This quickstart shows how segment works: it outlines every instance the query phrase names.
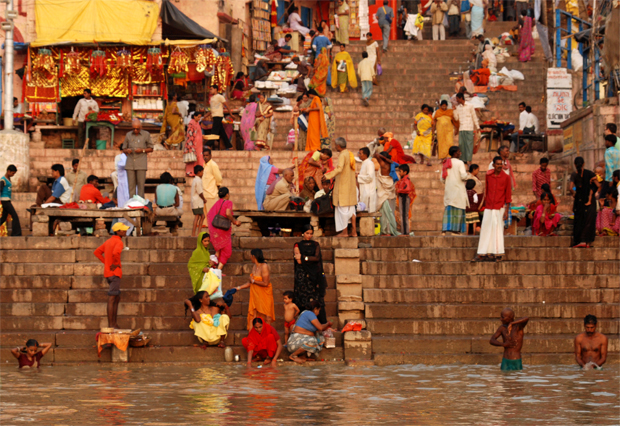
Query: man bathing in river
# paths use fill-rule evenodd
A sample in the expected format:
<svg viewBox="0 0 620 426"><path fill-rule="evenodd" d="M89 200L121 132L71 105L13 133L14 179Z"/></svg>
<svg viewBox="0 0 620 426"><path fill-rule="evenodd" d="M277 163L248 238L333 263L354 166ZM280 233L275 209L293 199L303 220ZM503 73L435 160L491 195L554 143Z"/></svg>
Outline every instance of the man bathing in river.
<svg viewBox="0 0 620 426"><path fill-rule="evenodd" d="M505 371L522 370L521 350L523 345L524 333L524 329L530 318L525 317L515 321L513 309L505 308L501 313L500 317L502 324L497 330L490 340L490 345L504 347L504 352L501 366L501 370ZM498 340L501 335L503 339L503 343Z"/></svg>
<svg viewBox="0 0 620 426"><path fill-rule="evenodd" d="M584 325L585 331L577 336L574 341L575 353L575 358L577 362L583 369L600 368L606 362L608 345L608 338L604 335L596 331L597 319L595 315L587 315L584 319Z"/></svg>

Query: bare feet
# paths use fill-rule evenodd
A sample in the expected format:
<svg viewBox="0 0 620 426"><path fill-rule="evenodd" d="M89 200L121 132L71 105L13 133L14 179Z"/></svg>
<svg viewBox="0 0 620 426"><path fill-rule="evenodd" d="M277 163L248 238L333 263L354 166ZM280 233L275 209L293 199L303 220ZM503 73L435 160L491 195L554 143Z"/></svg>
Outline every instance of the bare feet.
<svg viewBox="0 0 620 426"><path fill-rule="evenodd" d="M269 364L270 362L271 364L272 359L270 358L265 358L264 362L262 363L265 365Z"/></svg>
<svg viewBox="0 0 620 426"><path fill-rule="evenodd" d="M224 342L222 339L218 345L219 348L226 348L225 340Z"/></svg>
<svg viewBox="0 0 620 426"><path fill-rule="evenodd" d="M306 362L306 360L300 357L295 356L291 355L290 357L289 355L289 359L295 362L295 363L302 364Z"/></svg>
<svg viewBox="0 0 620 426"><path fill-rule="evenodd" d="M347 237L349 236L348 232L349 231L345 229L345 230L335 236L339 237Z"/></svg>

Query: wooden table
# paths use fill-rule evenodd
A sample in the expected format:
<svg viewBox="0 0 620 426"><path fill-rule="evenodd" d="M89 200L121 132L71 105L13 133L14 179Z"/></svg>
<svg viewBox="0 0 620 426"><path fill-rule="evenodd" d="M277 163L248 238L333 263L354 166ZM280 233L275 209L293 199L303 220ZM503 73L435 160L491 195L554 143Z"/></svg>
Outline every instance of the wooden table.
<svg viewBox="0 0 620 426"><path fill-rule="evenodd" d="M137 236L140 236L142 232L142 219L146 216L146 212L142 209L119 209L111 210L71 209L32 207L32 211L31 216L43 217L47 216L48 222L58 219L69 222L92 222L93 228L96 220L100 218L107 222L117 219L126 219L135 226Z"/></svg>
<svg viewBox="0 0 620 426"><path fill-rule="evenodd" d="M156 187L162 182L157 178L145 178L145 193L155 193ZM113 185L112 179L108 177L98 177L99 184L99 189L103 189L107 185ZM53 177L45 176L37 176L37 180L42 183L46 183L49 187L52 185L55 179ZM184 185L186 181L185 177L180 177L176 178L173 178L173 182L171 182L175 185L180 184Z"/></svg>

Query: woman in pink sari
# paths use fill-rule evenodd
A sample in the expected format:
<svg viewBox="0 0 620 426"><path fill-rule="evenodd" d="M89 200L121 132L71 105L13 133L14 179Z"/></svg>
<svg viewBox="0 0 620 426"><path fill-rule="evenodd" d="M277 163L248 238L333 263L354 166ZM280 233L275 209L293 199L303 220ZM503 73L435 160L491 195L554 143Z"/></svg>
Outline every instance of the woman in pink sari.
<svg viewBox="0 0 620 426"><path fill-rule="evenodd" d="M244 149L249 151L258 150L255 146L254 141L251 140L250 134L255 125L256 119L256 110L258 105L256 102L256 95L251 95L248 103L244 109L241 113L242 119L241 118L240 131L241 135L244 141Z"/></svg>
<svg viewBox="0 0 620 426"><path fill-rule="evenodd" d="M537 207L534 215L534 219L532 229L535 235L540 236L556 236L555 232L563 215L556 212L557 210L557 206L551 203L551 195L544 191L541 197L541 203Z"/></svg>
<svg viewBox="0 0 620 426"><path fill-rule="evenodd" d="M215 204L208 212L208 223L211 243L216 251L216 256L219 262L218 269L222 269L232 254L232 224L240 227L241 223L233 218L233 203L229 200L230 196L228 188L224 187L220 187L218 191L219 200ZM224 216L232 223L228 230L224 230L213 226L213 221L217 215Z"/></svg>
<svg viewBox="0 0 620 426"><path fill-rule="evenodd" d="M189 123L187 127L186 138L184 149L184 161L195 157L194 161L186 162L186 176L193 177L194 175L194 166L199 165L204 166L203 149L203 136L200 124L199 124L205 111L196 111Z"/></svg>
<svg viewBox="0 0 620 426"><path fill-rule="evenodd" d="M534 53L534 42L532 34L532 18L528 16L527 17L527 13L524 9L521 13L523 21L523 26L520 32L520 42L518 51L519 55L519 61L524 62L530 61Z"/></svg>

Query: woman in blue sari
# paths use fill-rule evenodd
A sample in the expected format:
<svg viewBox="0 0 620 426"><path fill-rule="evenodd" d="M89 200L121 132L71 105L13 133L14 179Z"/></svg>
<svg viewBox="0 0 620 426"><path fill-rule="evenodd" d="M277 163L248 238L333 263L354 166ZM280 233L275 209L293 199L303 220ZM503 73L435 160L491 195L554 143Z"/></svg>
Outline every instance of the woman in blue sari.
<svg viewBox="0 0 620 426"><path fill-rule="evenodd" d="M257 174L255 186L255 197L257 204L258 210L263 210L263 202L266 196L267 189L276 179L278 174L280 174L285 170L273 166L272 160L270 156L265 156L260 159L259 168Z"/></svg>

